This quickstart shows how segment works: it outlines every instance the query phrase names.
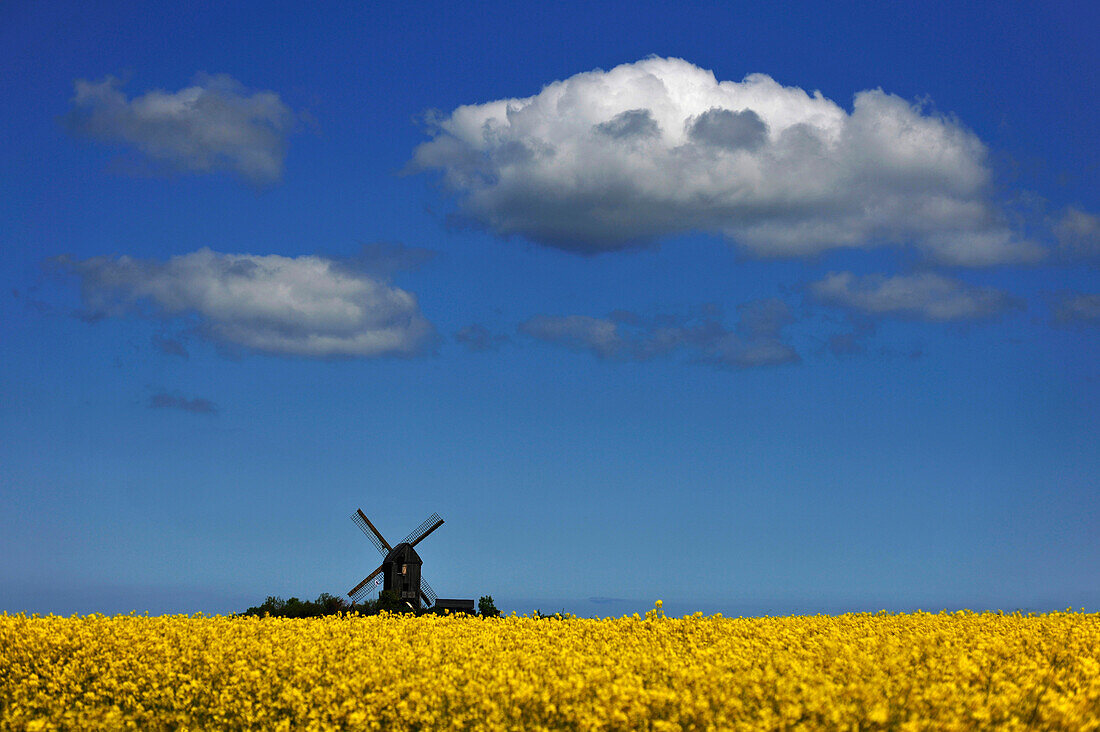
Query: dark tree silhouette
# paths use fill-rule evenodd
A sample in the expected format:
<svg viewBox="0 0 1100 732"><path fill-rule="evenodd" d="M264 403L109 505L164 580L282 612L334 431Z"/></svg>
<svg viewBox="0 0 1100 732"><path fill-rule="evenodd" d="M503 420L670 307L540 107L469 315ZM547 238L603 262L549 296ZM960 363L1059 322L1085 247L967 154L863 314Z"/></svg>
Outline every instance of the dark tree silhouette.
<svg viewBox="0 0 1100 732"><path fill-rule="evenodd" d="M481 596L478 602L478 614L484 617L500 617L500 612L495 605L491 595Z"/></svg>

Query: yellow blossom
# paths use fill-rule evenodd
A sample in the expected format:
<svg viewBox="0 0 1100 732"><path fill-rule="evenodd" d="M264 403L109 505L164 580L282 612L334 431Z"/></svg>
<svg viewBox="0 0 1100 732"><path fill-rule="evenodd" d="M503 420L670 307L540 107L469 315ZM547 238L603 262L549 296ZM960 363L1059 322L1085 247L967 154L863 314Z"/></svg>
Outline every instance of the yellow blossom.
<svg viewBox="0 0 1100 732"><path fill-rule="evenodd" d="M0 616L0 730L97 729L537 730L848 729L1100 729L1100 615L1084 613L1016 614L966 612L746 618L703 617L668 618L659 600L644 618L507 617L491 622L465 616L348 615L313 619L188 616Z"/></svg>

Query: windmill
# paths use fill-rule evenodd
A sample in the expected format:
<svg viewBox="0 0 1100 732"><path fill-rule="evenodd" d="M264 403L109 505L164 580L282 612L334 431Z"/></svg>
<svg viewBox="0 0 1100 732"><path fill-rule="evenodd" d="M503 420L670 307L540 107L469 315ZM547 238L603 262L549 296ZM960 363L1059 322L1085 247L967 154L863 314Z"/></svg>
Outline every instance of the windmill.
<svg viewBox="0 0 1100 732"><path fill-rule="evenodd" d="M370 592L381 584L383 591L390 590L396 592L399 598L414 609L419 609L423 598L429 607L436 602L436 594L421 575L422 562L414 547L445 522L434 512L395 546L391 546L361 510L357 509L351 518L384 557L381 565L346 594L355 602L359 602Z"/></svg>

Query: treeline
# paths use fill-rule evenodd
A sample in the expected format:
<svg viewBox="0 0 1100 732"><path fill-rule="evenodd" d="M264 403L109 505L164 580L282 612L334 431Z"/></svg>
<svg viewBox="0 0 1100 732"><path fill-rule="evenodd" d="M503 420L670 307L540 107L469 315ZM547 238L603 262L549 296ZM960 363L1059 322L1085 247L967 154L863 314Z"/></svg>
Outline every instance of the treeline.
<svg viewBox="0 0 1100 732"><path fill-rule="evenodd" d="M328 593L321 593L315 601L304 600L294 597L285 600L276 596L268 596L261 605L250 607L241 614L247 616L264 616L297 618L318 617L337 614L343 612L350 612L353 608L362 613L364 604L353 604L342 598ZM378 610L372 608L372 612L363 614L374 614Z"/></svg>
<svg viewBox="0 0 1100 732"><path fill-rule="evenodd" d="M383 611L394 613L411 613L424 614L434 612L430 609L413 610L393 591L382 591L378 599L355 603L349 602L341 597L322 592L315 601L302 600L294 596L285 600L280 597L268 596L262 605L250 607L239 615L297 618L318 617L353 612L362 615L373 615ZM495 605L491 595L481 597L478 603L478 614L487 617L497 617L501 614Z"/></svg>

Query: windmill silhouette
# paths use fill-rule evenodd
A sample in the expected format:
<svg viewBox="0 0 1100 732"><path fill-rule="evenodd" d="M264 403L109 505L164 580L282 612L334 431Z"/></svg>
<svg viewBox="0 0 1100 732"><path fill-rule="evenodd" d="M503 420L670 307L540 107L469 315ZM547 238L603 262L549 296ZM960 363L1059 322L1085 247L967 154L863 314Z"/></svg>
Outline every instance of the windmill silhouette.
<svg viewBox="0 0 1100 732"><path fill-rule="evenodd" d="M384 557L381 565L347 593L354 602L360 602L367 594L380 585L383 591L395 591L400 599L414 609L421 609L421 599L425 600L429 607L436 603L437 596L422 576L421 570L422 562L414 547L445 522L434 512L395 546L391 546L361 510L357 509L351 518Z"/></svg>

